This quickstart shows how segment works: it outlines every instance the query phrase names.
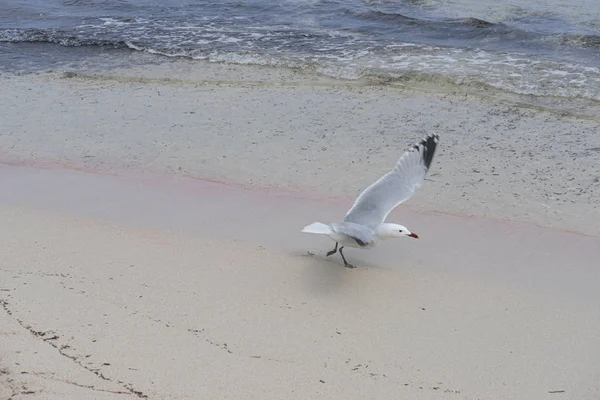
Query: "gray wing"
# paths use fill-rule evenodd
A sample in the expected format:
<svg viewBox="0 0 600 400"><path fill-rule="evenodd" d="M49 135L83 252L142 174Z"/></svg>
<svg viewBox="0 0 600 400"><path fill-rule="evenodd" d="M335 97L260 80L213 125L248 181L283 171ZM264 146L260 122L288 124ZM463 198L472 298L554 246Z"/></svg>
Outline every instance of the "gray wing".
<svg viewBox="0 0 600 400"><path fill-rule="evenodd" d="M374 229L381 224L392 210L401 203L409 199L422 184L432 161L439 139L438 134L430 134L418 143L408 148L400 158L393 170L386 174L362 192L346 215L344 221L363 225Z"/></svg>
<svg viewBox="0 0 600 400"><path fill-rule="evenodd" d="M359 246L365 246L373 241L374 235L373 231L366 227L355 223L347 222L340 223L335 223L331 224L334 231L345 235L355 240Z"/></svg>

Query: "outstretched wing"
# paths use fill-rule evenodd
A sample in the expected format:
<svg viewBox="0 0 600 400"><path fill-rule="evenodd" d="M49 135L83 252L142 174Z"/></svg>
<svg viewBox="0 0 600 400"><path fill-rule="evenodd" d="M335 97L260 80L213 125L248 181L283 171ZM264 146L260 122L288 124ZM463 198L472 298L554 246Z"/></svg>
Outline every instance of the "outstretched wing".
<svg viewBox="0 0 600 400"><path fill-rule="evenodd" d="M344 221L359 224L374 229L383 222L389 213L397 206L411 197L422 184L431 164L440 137L434 133L428 135L418 143L408 148L400 158L393 170L386 174L362 192L346 215Z"/></svg>

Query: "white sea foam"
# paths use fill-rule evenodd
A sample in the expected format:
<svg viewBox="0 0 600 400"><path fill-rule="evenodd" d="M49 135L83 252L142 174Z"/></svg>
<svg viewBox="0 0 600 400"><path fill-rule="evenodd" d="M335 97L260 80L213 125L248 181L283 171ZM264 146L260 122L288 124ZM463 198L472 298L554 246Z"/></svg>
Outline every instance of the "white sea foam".
<svg viewBox="0 0 600 400"><path fill-rule="evenodd" d="M0 42L58 43L64 46L112 46L122 48L124 43L131 49L157 55L236 63L304 68L339 78L357 79L370 75L408 80L443 76L450 82L461 84L480 84L520 93L555 96L586 97L600 100L600 71L597 65L597 49L569 53L569 62L554 46L576 44L579 37L568 37L564 43L553 39L561 35L547 35L541 39L527 30L510 30L533 15L549 23L558 23L554 17L557 12L540 0L534 0L517 10L506 0L476 4L462 0L447 4L434 0L418 2L419 6L392 1L380 2L369 0L359 4L347 3L341 11L337 5L321 2L286 2L275 5L258 2L247 4L212 3L200 13L195 5L180 5L174 8L139 9L136 18L125 18L131 13L95 12L104 17L86 17L71 29L30 30L0 29ZM582 0L575 0L567 6L569 17L580 25L582 17ZM593 46L596 39L592 32L590 36L581 35L584 44ZM484 22L472 24L464 18L480 18ZM535 21L530 21L533 32L536 28ZM538 51L536 45L549 47ZM588 29L596 25L587 23ZM492 22L504 22L497 26Z"/></svg>

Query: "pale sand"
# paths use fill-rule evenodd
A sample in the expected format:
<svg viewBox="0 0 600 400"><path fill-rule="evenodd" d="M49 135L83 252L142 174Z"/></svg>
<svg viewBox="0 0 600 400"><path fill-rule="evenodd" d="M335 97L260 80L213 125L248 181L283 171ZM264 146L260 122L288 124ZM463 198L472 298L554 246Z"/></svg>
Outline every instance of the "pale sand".
<svg viewBox="0 0 600 400"><path fill-rule="evenodd" d="M177 62L92 76L49 74L0 77L0 162L118 173L122 176L0 165L0 324L0 399L114 399L147 397L151 399L398 399L598 399L600 395L600 330L599 255L600 142L598 117L586 108L557 112L560 101L550 99L547 110L518 103L538 101L484 92L457 92L451 87L407 87L332 80L287 70ZM299 233L310 222L340 220L356 194L392 166L404 147L434 129L443 137L428 181L412 200L390 216L422 237L391 242L369 252L348 249L347 255L360 269L343 269L339 258L326 259L323 254L334 245L329 239ZM225 181L228 185L188 179L184 176ZM495 219L525 221L555 229Z"/></svg>
<svg viewBox="0 0 600 400"><path fill-rule="evenodd" d="M275 191L269 193L192 180L148 176L123 178L72 171L2 166L0 170L0 240L3 244L0 274L0 291L8 315L2 315L0 353L5 392L35 392L12 399L111 399L147 397L151 399L393 399L597 399L600 394L600 347L597 342L600 325L597 255L600 239L535 226L398 209L391 217L420 233L421 239L392 241L373 251L348 250L347 255L361 267L353 271L342 267L339 259L328 260L322 255L334 243L325 238L301 234L299 230L307 222L340 218L348 205L345 201L311 200Z"/></svg>
<svg viewBox="0 0 600 400"><path fill-rule="evenodd" d="M169 173L207 179L214 179L254 188L273 187L349 199L393 166L403 149L432 130L441 133L441 145L427 183L408 206L420 209L522 221L595 235L600 235L597 215L600 211L600 119L596 116L583 118L519 105L523 98L493 97L486 92L456 92L456 88L412 88L333 80L276 69L232 67L199 63L172 63L87 77L55 74L1 77L0 116L0 160L18 162L48 162L93 170L114 168Z"/></svg>

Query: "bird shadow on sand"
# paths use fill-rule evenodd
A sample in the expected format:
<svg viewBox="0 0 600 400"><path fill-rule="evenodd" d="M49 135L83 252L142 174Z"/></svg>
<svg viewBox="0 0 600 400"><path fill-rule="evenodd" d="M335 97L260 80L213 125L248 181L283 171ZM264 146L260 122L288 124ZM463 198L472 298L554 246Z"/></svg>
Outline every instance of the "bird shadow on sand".
<svg viewBox="0 0 600 400"><path fill-rule="evenodd" d="M356 268L349 268L345 267L342 261L335 258L335 256L326 257L324 251L322 255L311 251L305 251L292 254L294 256L302 259L307 268L303 268L304 276L304 281L307 291L313 294L326 294L334 292L345 286L359 284L362 279L361 276L370 269L386 269L381 267L364 263L360 260L356 258Z"/></svg>

